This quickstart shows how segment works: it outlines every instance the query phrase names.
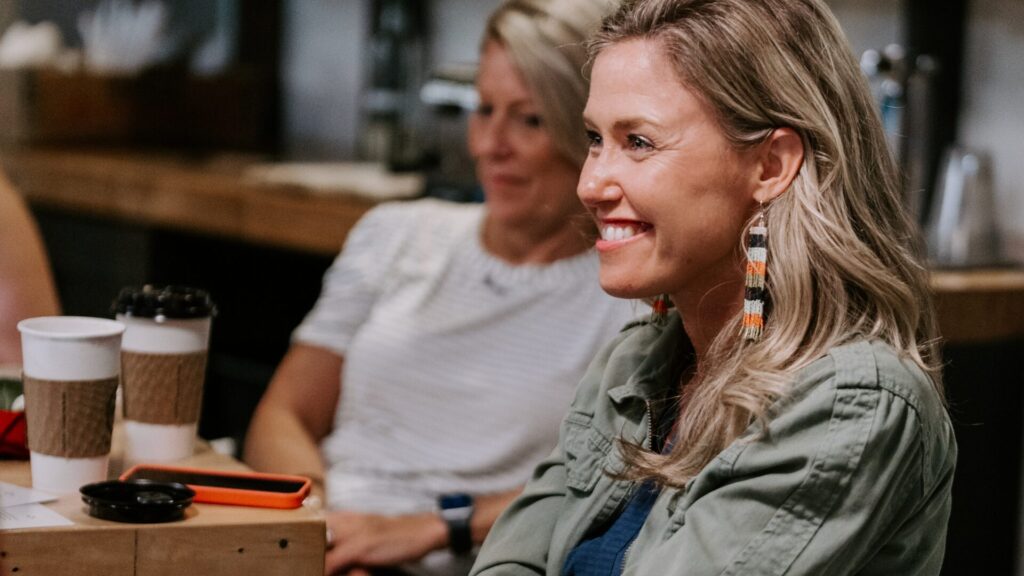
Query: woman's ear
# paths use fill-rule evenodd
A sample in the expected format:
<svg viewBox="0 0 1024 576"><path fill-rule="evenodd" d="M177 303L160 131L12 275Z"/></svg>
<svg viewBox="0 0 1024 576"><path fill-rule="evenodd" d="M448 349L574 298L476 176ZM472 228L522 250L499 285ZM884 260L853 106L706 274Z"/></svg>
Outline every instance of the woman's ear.
<svg viewBox="0 0 1024 576"><path fill-rule="evenodd" d="M760 174L754 194L754 199L763 204L767 204L787 190L798 173L804 160L804 143L799 134L790 127L775 128L759 148Z"/></svg>

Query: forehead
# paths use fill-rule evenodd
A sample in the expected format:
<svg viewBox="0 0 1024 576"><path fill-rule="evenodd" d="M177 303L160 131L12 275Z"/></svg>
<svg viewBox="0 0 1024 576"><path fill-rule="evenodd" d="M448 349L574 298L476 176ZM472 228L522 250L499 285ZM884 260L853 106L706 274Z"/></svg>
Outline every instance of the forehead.
<svg viewBox="0 0 1024 576"><path fill-rule="evenodd" d="M701 107L696 95L681 81L673 64L665 54L661 44L653 40L631 39L604 48L595 59L592 70L590 92L585 114L588 118L605 112L631 109L635 112L657 112L660 116L672 110L678 112L694 112Z"/></svg>
<svg viewBox="0 0 1024 576"><path fill-rule="evenodd" d="M488 40L481 51L480 63L476 81L478 90L486 95L493 97L500 96L505 99L514 100L532 100L532 93L529 89L520 71L507 48L496 40Z"/></svg>

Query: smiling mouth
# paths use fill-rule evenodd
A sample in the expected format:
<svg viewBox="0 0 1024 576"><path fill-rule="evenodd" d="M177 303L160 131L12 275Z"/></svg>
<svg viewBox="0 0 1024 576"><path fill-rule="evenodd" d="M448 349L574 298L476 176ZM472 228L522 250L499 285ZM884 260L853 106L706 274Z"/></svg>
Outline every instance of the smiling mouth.
<svg viewBox="0 0 1024 576"><path fill-rule="evenodd" d="M605 242L616 242L630 239L651 229L651 225L643 222L634 222L632 223L619 223L613 224L609 223L603 224L599 227L601 240Z"/></svg>

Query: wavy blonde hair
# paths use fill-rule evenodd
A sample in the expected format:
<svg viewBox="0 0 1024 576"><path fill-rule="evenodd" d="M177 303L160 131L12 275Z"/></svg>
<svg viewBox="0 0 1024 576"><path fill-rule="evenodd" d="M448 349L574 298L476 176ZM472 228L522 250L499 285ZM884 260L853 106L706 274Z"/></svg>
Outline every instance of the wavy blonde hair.
<svg viewBox="0 0 1024 576"><path fill-rule="evenodd" d="M665 485L682 486L753 423L765 420L767 409L789 389L795 373L840 344L863 338L883 340L927 371L941 396L938 343L927 273L921 262L918 235L901 204L900 181L867 85L834 16L820 0L630 0L606 20L589 46L592 59L608 46L635 38L656 42L673 64L681 83L701 97L730 143L739 150L759 144L780 126L795 129L804 141L805 159L794 182L768 209L768 241L767 288L770 311L760 341L740 341L741 310L712 343L687 400L685 417L678 422L671 454L656 454L623 442L627 478L651 478Z"/></svg>
<svg viewBox="0 0 1024 576"><path fill-rule="evenodd" d="M582 117L589 85L582 72L587 60L586 40L600 27L603 18L618 5L614 0L511 0L501 5L489 18L482 41L495 40L506 48L538 103L545 126L559 152L580 168L586 155L588 143Z"/></svg>

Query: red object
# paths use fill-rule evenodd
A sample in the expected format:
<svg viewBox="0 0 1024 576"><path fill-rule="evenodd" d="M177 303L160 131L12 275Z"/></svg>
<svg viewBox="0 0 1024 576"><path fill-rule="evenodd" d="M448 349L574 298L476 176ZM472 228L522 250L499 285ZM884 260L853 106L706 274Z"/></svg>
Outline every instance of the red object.
<svg viewBox="0 0 1024 576"><path fill-rule="evenodd" d="M6 457L18 459L27 459L29 455L27 444L27 427L23 411L0 410L0 457Z"/></svg>

